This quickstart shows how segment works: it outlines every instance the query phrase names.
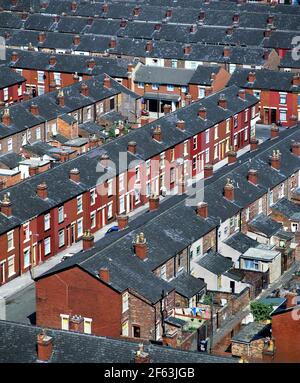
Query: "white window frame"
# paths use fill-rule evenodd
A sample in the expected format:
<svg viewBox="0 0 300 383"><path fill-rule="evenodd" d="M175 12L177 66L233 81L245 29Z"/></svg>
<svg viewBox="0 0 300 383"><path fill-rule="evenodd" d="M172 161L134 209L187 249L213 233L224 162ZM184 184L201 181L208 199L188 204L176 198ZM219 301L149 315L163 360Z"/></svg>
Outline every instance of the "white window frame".
<svg viewBox="0 0 300 383"><path fill-rule="evenodd" d="M129 310L129 294L128 292L124 292L122 295L122 313L123 313Z"/></svg>
<svg viewBox="0 0 300 383"><path fill-rule="evenodd" d="M58 210L58 222L59 224L63 222L64 220L64 207L63 205L59 207Z"/></svg>
<svg viewBox="0 0 300 383"><path fill-rule="evenodd" d="M61 321L61 328L62 330L66 330L69 331L69 315L61 314L60 313ZM64 323L68 324L65 327ZM65 321L67 320L67 322L63 322Z"/></svg>
<svg viewBox="0 0 300 383"><path fill-rule="evenodd" d="M7 251L10 251L14 249L15 248L14 243L14 230L10 231L7 234L7 243L8 247ZM10 245L10 242L12 242L12 246L8 246Z"/></svg>
<svg viewBox="0 0 300 383"><path fill-rule="evenodd" d="M90 213L91 225L91 229L95 228L96 226L96 221L97 217L96 214L96 210Z"/></svg>
<svg viewBox="0 0 300 383"><path fill-rule="evenodd" d="M44 254L45 256L51 254L51 237L48 237L44 239ZM46 250L47 248L47 252Z"/></svg>
<svg viewBox="0 0 300 383"><path fill-rule="evenodd" d="M96 201L96 189L94 188L90 190L90 194L91 204L92 206L95 205Z"/></svg>
<svg viewBox="0 0 300 383"><path fill-rule="evenodd" d="M65 233L64 229L61 229L58 233L58 237L59 241L58 242L59 248L64 246L65 244Z"/></svg>
<svg viewBox="0 0 300 383"><path fill-rule="evenodd" d="M87 334L92 334L92 320L93 319L89 318L84 317L84 333Z"/></svg>
<svg viewBox="0 0 300 383"><path fill-rule="evenodd" d="M77 238L78 238L82 237L83 233L83 218L81 218L77 220Z"/></svg>
<svg viewBox="0 0 300 383"><path fill-rule="evenodd" d="M15 267L15 255L13 255L7 258L8 275L8 279L9 278L16 274ZM11 267L13 267L13 271L10 270ZM13 261L12 263L11 265L11 261Z"/></svg>
<svg viewBox="0 0 300 383"><path fill-rule="evenodd" d="M44 231L46 231L50 229L51 225L51 217L50 213L48 213L44 215Z"/></svg>
<svg viewBox="0 0 300 383"><path fill-rule="evenodd" d="M78 196L77 197L77 214L82 213L83 211L83 200L82 195Z"/></svg>

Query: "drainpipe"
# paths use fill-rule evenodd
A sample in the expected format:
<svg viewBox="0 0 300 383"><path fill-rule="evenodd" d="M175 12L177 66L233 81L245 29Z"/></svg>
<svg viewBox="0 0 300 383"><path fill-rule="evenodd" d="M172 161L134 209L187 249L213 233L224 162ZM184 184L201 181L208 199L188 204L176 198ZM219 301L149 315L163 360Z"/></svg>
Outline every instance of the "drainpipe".
<svg viewBox="0 0 300 383"><path fill-rule="evenodd" d="M216 228L216 241L215 239L216 245L216 252L218 252L218 245L219 241L218 238L220 225L219 224Z"/></svg>

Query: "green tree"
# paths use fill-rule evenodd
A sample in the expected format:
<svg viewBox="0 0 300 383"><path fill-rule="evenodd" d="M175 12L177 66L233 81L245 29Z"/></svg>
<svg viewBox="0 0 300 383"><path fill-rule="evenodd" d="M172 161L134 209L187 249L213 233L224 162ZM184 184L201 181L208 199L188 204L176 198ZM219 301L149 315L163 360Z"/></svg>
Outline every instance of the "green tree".
<svg viewBox="0 0 300 383"><path fill-rule="evenodd" d="M211 305L212 301L212 294L206 294L203 299L203 304L206 305Z"/></svg>
<svg viewBox="0 0 300 383"><path fill-rule="evenodd" d="M273 306L270 304L265 304L260 302L254 301L253 300L250 304L250 309L252 314L253 314L255 322L256 321L263 321L271 319L271 314L273 310Z"/></svg>

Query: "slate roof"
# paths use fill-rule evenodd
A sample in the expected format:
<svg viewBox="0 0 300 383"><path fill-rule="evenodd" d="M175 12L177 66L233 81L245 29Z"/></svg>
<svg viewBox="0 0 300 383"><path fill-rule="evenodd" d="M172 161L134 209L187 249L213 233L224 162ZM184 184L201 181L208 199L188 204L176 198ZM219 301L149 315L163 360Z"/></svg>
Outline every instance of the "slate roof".
<svg viewBox="0 0 300 383"><path fill-rule="evenodd" d="M175 278L170 281L170 283L180 295L190 299L198 293L205 288L206 284L205 283L202 279L198 279L196 278L184 271L181 271Z"/></svg>
<svg viewBox="0 0 300 383"><path fill-rule="evenodd" d="M241 232L237 232L224 241L226 244L242 254L246 252L249 248L258 246L259 244L260 243Z"/></svg>
<svg viewBox="0 0 300 383"><path fill-rule="evenodd" d="M12 152L0 156L0 164L2 164L6 166L7 168L12 169L18 167L20 160L21 162L24 158L19 154Z"/></svg>
<svg viewBox="0 0 300 383"><path fill-rule="evenodd" d="M0 66L0 89L1 89L25 82L26 80L25 78L13 70L5 66Z"/></svg>
<svg viewBox="0 0 300 383"><path fill-rule="evenodd" d="M106 132L105 132L104 128L96 123L92 122L86 122L78 125L78 128L85 131L86 132L91 135L95 135L98 137L106 139L108 137L108 133Z"/></svg>
<svg viewBox="0 0 300 383"><path fill-rule="evenodd" d="M237 334L232 337L232 341L234 342L243 343L249 343L255 340L266 337L266 336L270 335L270 325L268 325L258 322L251 322L242 328Z"/></svg>
<svg viewBox="0 0 300 383"><path fill-rule="evenodd" d="M149 83L166 84L171 84L185 86L189 83L195 71L194 70L159 67L151 66L140 66L140 68L136 71L135 76L135 82Z"/></svg>
<svg viewBox="0 0 300 383"><path fill-rule="evenodd" d="M171 316L165 319L165 323L170 324L173 326L178 327L183 327L186 323L186 321L182 320L182 319Z"/></svg>
<svg viewBox="0 0 300 383"><path fill-rule="evenodd" d="M53 329L46 329L46 335L53 337L53 352L49 363L131 363L134 357L134 353L139 349L139 343L125 340L119 340L105 337L101 337L73 332ZM0 363L37 363L37 353L36 349L37 335L42 332L42 328L8 321L0 321ZM197 352L183 351L164 346L160 346L148 343L144 345L144 351L149 353L153 363L236 363L237 361L233 358L219 357Z"/></svg>
<svg viewBox="0 0 300 383"><path fill-rule="evenodd" d="M261 70L255 71L256 78L254 83L248 83L248 76L249 72L254 72L250 69L236 69L232 75L228 83L228 86L233 85L233 84L241 88L250 89L273 90L277 91L299 93L300 91L300 86L293 86L292 83L293 77L295 73L284 72L267 70Z"/></svg>
<svg viewBox="0 0 300 383"><path fill-rule="evenodd" d="M269 238L276 234L282 227L282 224L276 221L262 213L249 222L249 226L257 232L263 234Z"/></svg>
<svg viewBox="0 0 300 383"><path fill-rule="evenodd" d="M213 73L218 74L221 68L218 66L203 66L199 65L196 70L189 82L190 84L203 85L211 85L213 81L211 77Z"/></svg>
<svg viewBox="0 0 300 383"><path fill-rule="evenodd" d="M211 252L207 253L202 257L201 257L197 263L202 267L206 269L212 273L216 275L221 275L223 274L232 268L233 264L232 260L217 253L211 251Z"/></svg>
<svg viewBox="0 0 300 383"><path fill-rule="evenodd" d="M300 211L300 206L291 201L286 198L281 198L281 199L271 206L272 210L275 210L279 212L285 216L289 219L293 219L294 217L298 217L299 219Z"/></svg>
<svg viewBox="0 0 300 383"><path fill-rule="evenodd" d="M260 260L264 262L269 262L271 261L279 255L280 255L280 252L275 250L268 249L263 246L259 246L255 248L249 248L245 253L241 255L241 258L251 259Z"/></svg>

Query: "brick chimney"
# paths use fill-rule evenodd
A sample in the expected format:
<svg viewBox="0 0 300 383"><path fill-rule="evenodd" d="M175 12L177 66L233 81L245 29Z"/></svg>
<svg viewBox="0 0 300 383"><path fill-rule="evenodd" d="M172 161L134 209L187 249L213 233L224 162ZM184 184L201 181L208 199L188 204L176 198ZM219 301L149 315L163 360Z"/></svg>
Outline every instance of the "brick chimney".
<svg viewBox="0 0 300 383"><path fill-rule="evenodd" d="M139 350L135 353L134 362L135 363L150 363L151 361L150 354L145 352L143 344L141 344L143 343L139 344Z"/></svg>
<svg viewBox="0 0 300 383"><path fill-rule="evenodd" d="M138 16L140 15L140 9L141 11L140 7L136 6L135 8L134 6L133 12L133 16L137 17Z"/></svg>
<svg viewBox="0 0 300 383"><path fill-rule="evenodd" d="M232 201L234 201L234 186L231 180L228 177L226 185L224 187L224 197L229 200Z"/></svg>
<svg viewBox="0 0 300 383"><path fill-rule="evenodd" d="M272 31L271 28L266 28L268 29L264 30L264 37L268 38L272 35Z"/></svg>
<svg viewBox="0 0 300 383"><path fill-rule="evenodd" d="M112 37L111 36L109 43L109 48L112 49L116 48L116 39Z"/></svg>
<svg viewBox="0 0 300 383"><path fill-rule="evenodd" d="M205 18L205 11L200 11L199 16L198 14L198 19L202 24L204 22Z"/></svg>
<svg viewBox="0 0 300 383"><path fill-rule="evenodd" d="M208 204L205 202L201 202L197 204L197 208L196 211L198 216L204 218L205 220L208 216Z"/></svg>
<svg viewBox="0 0 300 383"><path fill-rule="evenodd" d="M230 47L226 46L225 46L223 50L223 56L226 57L230 57L231 52Z"/></svg>
<svg viewBox="0 0 300 383"><path fill-rule="evenodd" d="M127 66L127 71L128 73L132 73L134 69L134 67L133 63L129 63Z"/></svg>
<svg viewBox="0 0 300 383"><path fill-rule="evenodd" d="M130 141L129 143L128 141L127 148L128 152L133 153L131 154L136 154L137 144L135 141Z"/></svg>
<svg viewBox="0 0 300 383"><path fill-rule="evenodd" d="M172 16L172 9L168 9L166 12L165 18L166 17L167 18L171 18Z"/></svg>
<svg viewBox="0 0 300 383"><path fill-rule="evenodd" d="M94 20L92 16L89 16L87 20L87 25L92 25Z"/></svg>
<svg viewBox="0 0 300 383"><path fill-rule="evenodd" d="M291 147L292 151L292 152L295 156L300 157L300 142L293 142Z"/></svg>
<svg viewBox="0 0 300 383"><path fill-rule="evenodd" d="M2 116L2 123L7 126L10 126L11 125L11 121L10 112L8 108L5 108Z"/></svg>
<svg viewBox="0 0 300 383"><path fill-rule="evenodd" d="M201 106L198 111L198 115L201 119L206 120L207 118L207 111L205 107L203 106Z"/></svg>
<svg viewBox="0 0 300 383"><path fill-rule="evenodd" d="M69 171L69 179L76 183L80 183L80 173L79 169L75 168L74 168Z"/></svg>
<svg viewBox="0 0 300 383"><path fill-rule="evenodd" d="M276 169L277 170L281 169L280 168L280 154L279 150L273 150L273 151L271 159L271 164L272 168Z"/></svg>
<svg viewBox="0 0 300 383"><path fill-rule="evenodd" d="M256 185L258 184L258 174L257 170L253 169L249 169L248 174L248 181L253 184Z"/></svg>
<svg viewBox="0 0 300 383"><path fill-rule="evenodd" d="M71 4L71 11L75 12L77 9L77 2L76 1L72 1Z"/></svg>
<svg viewBox="0 0 300 383"><path fill-rule="evenodd" d="M238 97L244 101L245 101L246 97L246 93L244 89L239 89L238 93Z"/></svg>
<svg viewBox="0 0 300 383"><path fill-rule="evenodd" d="M153 139L159 142L163 141L162 140L162 136L161 127L158 125L154 128L153 133Z"/></svg>
<svg viewBox="0 0 300 383"><path fill-rule="evenodd" d="M154 27L154 30L159 31L161 28L161 24L160 23L156 23Z"/></svg>
<svg viewBox="0 0 300 383"><path fill-rule="evenodd" d="M248 73L248 83L254 83L256 79L256 73L253 71L252 71Z"/></svg>
<svg viewBox="0 0 300 383"><path fill-rule="evenodd" d="M38 105L33 103L33 104L30 105L30 113L34 115L38 115L39 113Z"/></svg>
<svg viewBox="0 0 300 383"><path fill-rule="evenodd" d="M37 173L38 175L38 171L39 169L37 165L31 165L29 168L29 176L31 177L36 175Z"/></svg>
<svg viewBox="0 0 300 383"><path fill-rule="evenodd" d="M73 44L74 46L78 46L79 45L81 40L80 39L80 35L75 35L73 38Z"/></svg>
<svg viewBox="0 0 300 383"><path fill-rule="evenodd" d="M178 195L182 195L186 193L187 189L187 183L184 177L183 177L179 179L177 183L178 187L178 191L177 193Z"/></svg>
<svg viewBox="0 0 300 383"><path fill-rule="evenodd" d="M120 230L121 230L125 229L128 225L129 218L128 215L123 214L119 214L118 216L117 214L117 225L119 229Z"/></svg>
<svg viewBox="0 0 300 383"><path fill-rule="evenodd" d="M233 16L232 21L235 23L239 23L240 19L240 14L239 13L235 13Z"/></svg>
<svg viewBox="0 0 300 383"><path fill-rule="evenodd" d="M104 80L103 81L103 86L109 89L111 88L111 80L109 76L105 76Z"/></svg>
<svg viewBox="0 0 300 383"><path fill-rule="evenodd" d="M164 112L164 115L170 114L171 112L171 107L172 109L171 105L167 104L164 104L163 108Z"/></svg>
<svg viewBox="0 0 300 383"><path fill-rule="evenodd" d="M232 164L236 163L237 155L237 153L233 150L235 149L231 148L228 153L227 155L228 157L228 163L229 165Z"/></svg>
<svg viewBox="0 0 300 383"><path fill-rule="evenodd" d="M188 93L185 98L185 100L187 107L189 104L190 106L192 102L192 98L191 94Z"/></svg>
<svg viewBox="0 0 300 383"><path fill-rule="evenodd" d="M84 318L78 315L75 315L69 318L69 330L72 331L82 333L84 332Z"/></svg>
<svg viewBox="0 0 300 383"><path fill-rule="evenodd" d="M136 256L140 258L142 260L146 259L148 255L148 251L146 237L145 239L144 233L141 232L141 233L137 235L134 244L134 249Z"/></svg>
<svg viewBox="0 0 300 383"><path fill-rule="evenodd" d="M127 20L123 18L122 18L120 22L120 28L125 28L127 25Z"/></svg>
<svg viewBox="0 0 300 383"><path fill-rule="evenodd" d="M287 299L286 304L286 308L288 308L293 307L297 305L297 296L298 296L296 291L291 291L289 292L285 295L286 301Z"/></svg>
<svg viewBox="0 0 300 383"><path fill-rule="evenodd" d="M108 13L109 9L109 4L108 3L104 3L102 6L102 12L104 13Z"/></svg>
<svg viewBox="0 0 300 383"><path fill-rule="evenodd" d="M110 276L109 269L107 268L101 268L99 271L99 278L103 281L107 283L111 282L110 281Z"/></svg>
<svg viewBox="0 0 300 383"><path fill-rule="evenodd" d="M270 14L269 13L267 20L267 24L273 24L274 20L274 15Z"/></svg>
<svg viewBox="0 0 300 383"><path fill-rule="evenodd" d="M46 39L46 33L44 32L39 32L38 37L38 42L40 43L44 43Z"/></svg>
<svg viewBox="0 0 300 383"><path fill-rule="evenodd" d="M192 48L191 44L186 44L184 47L184 55L189 55L191 53L192 49Z"/></svg>
<svg viewBox="0 0 300 383"><path fill-rule="evenodd" d="M300 87L300 73L296 73L298 74L294 74L293 77L292 81L292 85L296 87Z"/></svg>
<svg viewBox="0 0 300 383"><path fill-rule="evenodd" d="M100 159L100 164L105 168L107 168L109 163L110 159L108 154L105 153L101 155L99 161Z"/></svg>
<svg viewBox="0 0 300 383"><path fill-rule="evenodd" d="M38 334L37 339L37 356L38 360L45 362L49 361L52 355L53 349L53 338L47 335L44 329L43 333Z"/></svg>
<svg viewBox="0 0 300 383"><path fill-rule="evenodd" d="M21 18L22 20L26 20L28 17L28 13L24 11L21 13Z"/></svg>
<svg viewBox="0 0 300 383"><path fill-rule="evenodd" d="M13 51L11 55L11 62L16 62L17 61L19 57L18 58L18 53L15 51Z"/></svg>
<svg viewBox="0 0 300 383"><path fill-rule="evenodd" d="M94 245L94 237L90 231L91 230L86 230L83 235L82 238L82 243L83 249L84 251L89 249L93 247Z"/></svg>
<svg viewBox="0 0 300 383"><path fill-rule="evenodd" d="M271 139L273 139L279 137L279 127L275 124L273 123L271 126Z"/></svg>
<svg viewBox="0 0 300 383"><path fill-rule="evenodd" d="M89 95L89 89L87 84L86 83L82 83L80 89L80 91L83 96L88 97Z"/></svg>
<svg viewBox="0 0 300 383"><path fill-rule="evenodd" d="M59 91L57 95L57 101L59 106L64 107L65 105L64 94L62 89L60 90Z"/></svg>
<svg viewBox="0 0 300 383"><path fill-rule="evenodd" d="M69 155L66 151L62 150L59 155L61 157L59 158L60 162L65 162L69 160Z"/></svg>
<svg viewBox="0 0 300 383"><path fill-rule="evenodd" d="M37 187L36 192L37 190L37 195L42 199L47 199L48 197L48 187L46 183L47 182L44 182L40 184Z"/></svg>
<svg viewBox="0 0 300 383"><path fill-rule="evenodd" d="M12 204L9 195L6 193L5 193L2 200L1 201L1 213L7 217L11 217L12 215Z"/></svg>
<svg viewBox="0 0 300 383"><path fill-rule="evenodd" d="M209 86L205 88L205 97L207 97L213 93L213 87ZM214 81L213 78L212 81Z"/></svg>
<svg viewBox="0 0 300 383"><path fill-rule="evenodd" d="M211 164L206 164L204 167L204 179L206 179L213 176L213 165Z"/></svg>
<svg viewBox="0 0 300 383"><path fill-rule="evenodd" d="M79 81L79 77L78 72L75 72L73 75L73 79L74 83L80 82Z"/></svg>
<svg viewBox="0 0 300 383"><path fill-rule="evenodd" d="M228 27L226 31L226 34L230 36L233 35L233 28L232 27Z"/></svg>
<svg viewBox="0 0 300 383"><path fill-rule="evenodd" d="M185 121L183 120L178 120L176 124L176 127L181 130L184 131L185 131Z"/></svg>
<svg viewBox="0 0 300 383"><path fill-rule="evenodd" d="M257 140L256 137L251 137L250 140L250 151L252 151L257 150L258 144L259 140L258 142L258 138Z"/></svg>
<svg viewBox="0 0 300 383"><path fill-rule="evenodd" d="M159 196L156 194L151 194L151 196L149 198L149 211L153 211L158 209L159 207Z"/></svg>
<svg viewBox="0 0 300 383"><path fill-rule="evenodd" d="M93 69L95 67L96 63L94 59L92 58L87 61L87 66L89 69Z"/></svg>
<svg viewBox="0 0 300 383"><path fill-rule="evenodd" d="M227 100L225 94L221 94L219 99L218 102L218 106L222 107L223 109L227 109Z"/></svg>
<svg viewBox="0 0 300 383"><path fill-rule="evenodd" d="M197 32L197 26L194 24L190 26L190 33L194 34L195 33Z"/></svg>
<svg viewBox="0 0 300 383"><path fill-rule="evenodd" d="M49 85L49 90L50 92L56 90L56 83L54 79L52 80L51 81Z"/></svg>
<svg viewBox="0 0 300 383"><path fill-rule="evenodd" d="M56 65L57 59L56 61L56 56L52 55L51 55L49 59L49 65L52 66Z"/></svg>
<svg viewBox="0 0 300 383"><path fill-rule="evenodd" d="M151 52L153 49L153 42L151 41L147 41L146 46L146 50L147 52Z"/></svg>

